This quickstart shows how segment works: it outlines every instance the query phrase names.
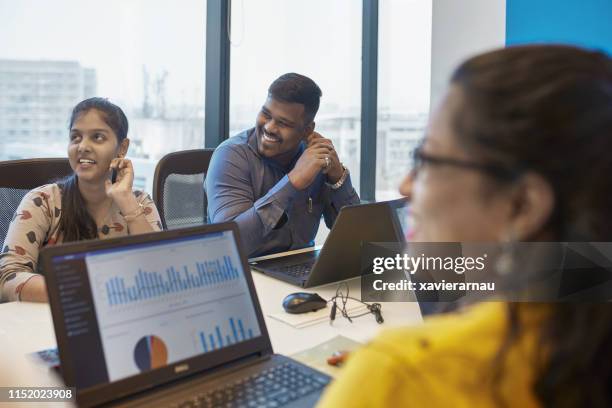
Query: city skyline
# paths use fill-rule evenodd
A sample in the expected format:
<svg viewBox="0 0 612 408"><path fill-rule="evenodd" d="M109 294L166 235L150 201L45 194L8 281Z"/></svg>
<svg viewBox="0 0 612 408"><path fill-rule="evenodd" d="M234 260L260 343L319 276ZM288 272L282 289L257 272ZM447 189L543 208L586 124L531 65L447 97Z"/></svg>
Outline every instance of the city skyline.
<svg viewBox="0 0 612 408"><path fill-rule="evenodd" d="M88 3L75 0L58 0L52 3L36 0L23 0L18 3L0 0L0 59L73 61L97 70L100 96L108 97L125 106L135 107L143 100L142 69L145 65L153 78L167 72L168 102L175 105L187 101L191 104L201 103L204 94L205 0L181 0L181 7L170 7L162 0L109 0L93 14ZM361 4L350 0L316 0L306 3L295 0L258 0L269 4L270 8L249 0L235 0L233 4L231 41L232 69L232 97L244 105L261 104L270 81L286 72L299 72L311 75L324 91L322 106L343 105L360 90ZM429 106L429 52L431 32L431 0L389 0L381 4L379 84L381 109L386 105L409 111L427 111ZM405 83L407 95L393 93L394 83ZM240 67L254 60L259 68L243 72ZM300 30L309 28L316 17L318 27L305 35ZM273 37L275 33L284 31L291 34ZM275 53L270 57L266 52L272 46ZM260 24L261 21L274 21L276 24ZM264 43L274 37L273 46ZM344 65L343 59L348 59L352 65ZM360 107L358 102L349 108Z"/></svg>
<svg viewBox="0 0 612 408"><path fill-rule="evenodd" d="M0 58L44 63L71 61L96 72L97 95L108 98L123 108L130 119L131 156L143 159L137 170L145 176L138 182L149 187L155 161L171 151L203 146L204 115L205 0L182 0L181 7L170 8L161 0L112 0L94 12L77 0L59 0L52 6L41 1L27 0L15 4L0 0L0 15L7 24L0 25ZM361 5L350 0L301 2L293 0L262 0L266 6L247 0L235 0L232 4L230 95L230 136L253 125L260 106L264 103L268 84L283 72L295 71L311 76L324 91L317 119L317 128L341 147L343 158L353 174L353 183L358 184L360 167ZM422 135L429 109L431 21L431 0L389 0L380 4L379 67L377 189L395 190L399 171L409 165L407 151ZM35 154L35 150L25 142L12 143L11 156ZM395 143L406 156L404 165L387 154L389 143ZM43 152L64 155L62 136L47 145ZM389 120L393 114L403 118L400 122ZM35 7L39 10L36 14L28 12ZM70 114L66 108L65 126ZM275 24L261 24L263 20Z"/></svg>

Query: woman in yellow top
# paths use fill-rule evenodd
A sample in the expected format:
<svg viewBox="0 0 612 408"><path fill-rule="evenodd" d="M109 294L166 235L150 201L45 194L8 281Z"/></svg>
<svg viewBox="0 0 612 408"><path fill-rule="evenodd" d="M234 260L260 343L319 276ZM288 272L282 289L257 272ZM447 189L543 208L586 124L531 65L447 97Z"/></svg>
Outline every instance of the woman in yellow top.
<svg viewBox="0 0 612 408"><path fill-rule="evenodd" d="M491 52L469 59L455 71L448 94L432 120L422 147L417 150L415 167L399 189L411 202L415 225L414 242L611 241L612 229L612 62L606 55L566 46L520 46ZM348 358L347 365L319 402L322 407L393 407L397 406L432 407L515 406L519 407L612 406L612 305L605 303L556 303L552 304L488 302L475 305L463 311L431 318L422 327L388 330Z"/></svg>

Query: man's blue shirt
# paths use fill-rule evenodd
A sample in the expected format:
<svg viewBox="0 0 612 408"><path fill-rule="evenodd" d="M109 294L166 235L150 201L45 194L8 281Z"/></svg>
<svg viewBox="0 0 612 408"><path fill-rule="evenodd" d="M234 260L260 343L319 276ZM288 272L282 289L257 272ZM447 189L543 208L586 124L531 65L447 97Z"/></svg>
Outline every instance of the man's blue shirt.
<svg viewBox="0 0 612 408"><path fill-rule="evenodd" d="M346 205L359 203L359 198L353 187L349 176L338 190L333 190L325 182L327 177L321 173L307 189L300 191L293 187L287 176L305 149L304 142L288 167L284 168L273 160L261 156L258 151L255 127L226 140L215 149L206 177L204 186L208 201L208 214L210 222L236 221L239 227L243 245L250 257L304 247L312 244L318 230L321 216L324 217L326 225L331 228L341 208Z"/></svg>

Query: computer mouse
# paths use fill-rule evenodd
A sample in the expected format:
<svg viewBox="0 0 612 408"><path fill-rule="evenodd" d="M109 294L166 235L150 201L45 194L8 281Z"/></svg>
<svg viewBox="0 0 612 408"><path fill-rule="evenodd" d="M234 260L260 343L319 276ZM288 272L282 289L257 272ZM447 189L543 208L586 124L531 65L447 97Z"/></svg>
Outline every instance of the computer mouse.
<svg viewBox="0 0 612 408"><path fill-rule="evenodd" d="M318 310L326 307L327 301L319 296L318 294L314 293L297 292L287 295L284 299L282 304L284 309L287 313L296 314L304 313Z"/></svg>

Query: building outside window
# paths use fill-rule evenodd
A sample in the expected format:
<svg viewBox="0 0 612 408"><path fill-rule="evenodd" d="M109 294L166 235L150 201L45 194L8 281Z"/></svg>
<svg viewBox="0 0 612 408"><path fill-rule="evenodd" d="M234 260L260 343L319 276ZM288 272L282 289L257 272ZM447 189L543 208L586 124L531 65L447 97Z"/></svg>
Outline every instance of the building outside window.
<svg viewBox="0 0 612 408"><path fill-rule="evenodd" d="M103 4L73 0L58 0L51 2L39 0L8 1L0 0L0 160L40 157L62 157L67 155L69 115L75 103L92 96L106 97L121 107L129 118L131 146L128 154L135 166L135 187L151 192L154 169L159 159L169 152L202 147L204 130L204 76L206 0L183 0L176 4L161 0L107 0Z"/></svg>

